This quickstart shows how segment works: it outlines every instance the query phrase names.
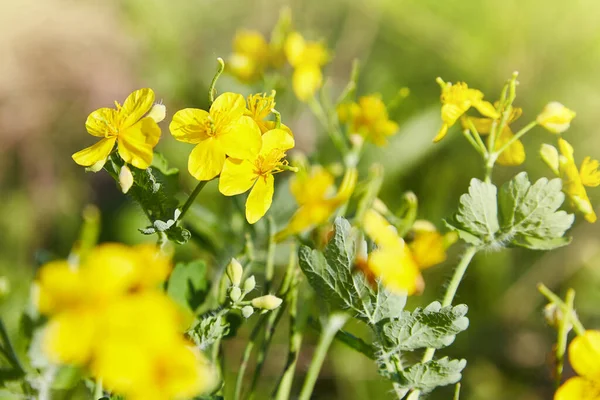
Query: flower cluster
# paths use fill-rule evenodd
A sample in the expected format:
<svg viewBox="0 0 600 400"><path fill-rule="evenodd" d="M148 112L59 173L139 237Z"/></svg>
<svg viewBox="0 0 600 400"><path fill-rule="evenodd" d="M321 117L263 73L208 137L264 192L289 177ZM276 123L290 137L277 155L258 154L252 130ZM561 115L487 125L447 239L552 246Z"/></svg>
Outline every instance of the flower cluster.
<svg viewBox="0 0 600 400"><path fill-rule="evenodd" d="M159 287L167 278L171 270L170 260L151 245L126 246L119 244L103 244L91 250L78 266L66 261L54 261L42 266L36 283L37 305L39 312L49 317L42 339L43 350L51 362L86 367L95 378L101 380L107 389L125 395L129 399L169 399L190 397L212 388L216 377L207 360L183 338L184 317L173 301L169 299Z"/></svg>
<svg viewBox="0 0 600 400"><path fill-rule="evenodd" d="M360 97L357 102L343 103L337 108L338 117L341 123L347 123L351 133L355 133L379 146L383 146L387 144L387 138L397 132L398 128L397 123L389 119L387 108L382 100L380 95L375 94Z"/></svg>
<svg viewBox="0 0 600 400"><path fill-rule="evenodd" d="M294 32L289 35L285 43L285 53L288 61L294 69L292 80L293 90L300 101L307 101L311 99L322 85L323 81L323 75L321 69L327 62L329 58L327 50L323 44L319 42L306 41L301 34Z"/></svg>

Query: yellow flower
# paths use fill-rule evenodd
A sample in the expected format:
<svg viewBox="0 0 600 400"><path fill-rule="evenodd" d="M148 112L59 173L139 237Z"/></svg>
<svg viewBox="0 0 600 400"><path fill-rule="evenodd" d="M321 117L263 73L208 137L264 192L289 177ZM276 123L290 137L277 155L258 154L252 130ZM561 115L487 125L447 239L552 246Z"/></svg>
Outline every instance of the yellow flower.
<svg viewBox="0 0 600 400"><path fill-rule="evenodd" d="M262 135L262 145L257 155L244 158L227 158L219 182L219 189L222 194L229 196L240 194L252 189L246 201L246 218L249 223L253 224L265 215L271 205L274 189L274 179L273 174L283 171L282 167L288 163L284 160L285 152L294 147L294 138L283 129L273 129Z"/></svg>
<svg viewBox="0 0 600 400"><path fill-rule="evenodd" d="M245 114L253 119L258 126L262 134L263 134L270 130L275 129L276 121L266 120L272 112L275 107L275 91L272 91L270 95L267 95L263 93L251 95L247 97L247 110ZM288 127L281 123L281 129L287 131L290 135L294 135Z"/></svg>
<svg viewBox="0 0 600 400"><path fill-rule="evenodd" d="M438 82L442 87L441 102L443 103L441 111L441 116L443 123L442 127L437 135L434 139L434 142L438 142L445 137L449 128L455 124L458 119L472 107L476 108L484 116L494 119L499 119L499 114L492 104L483 100L483 93L475 89L469 89L466 83L460 82L455 84L443 82L439 77Z"/></svg>
<svg viewBox="0 0 600 400"><path fill-rule="evenodd" d="M96 172L101 169L116 143L118 143L118 151L121 158L127 163L141 169L147 169L153 160L153 149L159 141L161 131L157 123L164 119L164 105L154 105L155 95L151 89L146 88L138 90L129 95L122 106L116 102L116 109L108 108L101 108L91 113L88 117L86 123L86 128L89 134L102 138L99 142L92 146L73 154L72 158L77 164L88 167Z"/></svg>
<svg viewBox="0 0 600 400"><path fill-rule="evenodd" d="M588 157L585 158L579 171L575 163L573 147L565 140L560 138L558 142L560 153L561 154L558 158L558 165L555 164L555 158L551 156L558 152L549 145L544 145L542 148L543 159L554 172L558 172L558 176L562 179L563 185L563 190L567 195L575 208L584 214L586 220L592 223L596 221L597 218L584 186L594 187L600 185L600 173L598 170L599 162Z"/></svg>
<svg viewBox="0 0 600 400"><path fill-rule="evenodd" d="M428 221L418 220L413 225L412 230L414 237L408 246L410 250L412 257L421 270L437 265L445 261L447 257L446 249L457 240L457 235L453 232L443 235L438 232L434 225Z"/></svg>
<svg viewBox="0 0 600 400"><path fill-rule="evenodd" d="M304 38L297 32L293 32L287 37L284 48L288 60L294 69L292 80L293 89L297 97L302 101L306 101L313 97L317 90L322 86L323 76L320 68L327 63L329 57L326 49L322 43L316 42L306 42Z"/></svg>
<svg viewBox="0 0 600 400"><path fill-rule="evenodd" d="M257 31L247 30L243 30L236 33L234 41L234 52L230 58L228 66L232 74L242 81L247 82L252 82L260 78L269 62L270 52L269 46L263 35Z"/></svg>
<svg viewBox="0 0 600 400"><path fill-rule="evenodd" d="M197 145L190 154L188 162L188 169L191 175L200 181L211 180L220 174L227 156L242 159L256 157L260 148L261 143L260 130L252 118L244 115L246 109L244 100L241 95L227 92L220 95L211 106L209 111L193 108L189 108L178 111L174 116L170 126L171 133L177 140Z"/></svg>
<svg viewBox="0 0 600 400"><path fill-rule="evenodd" d="M576 113L558 102L551 102L545 106L542 112L538 115L537 120L538 123L552 133L559 134L565 131L570 127L570 123L576 115Z"/></svg>
<svg viewBox="0 0 600 400"><path fill-rule="evenodd" d="M349 123L352 133L358 133L379 146L387 145L387 137L392 135L397 132L398 128L397 124L389 119L386 107L379 95L367 95L359 98L358 103L343 104L338 107L338 117L342 123Z"/></svg>
<svg viewBox="0 0 600 400"><path fill-rule="evenodd" d="M215 384L215 376L206 359L183 339L181 330L183 317L173 301L161 292L155 291L149 291L136 294L114 303L106 310L102 327L102 335L91 368L92 374L103 381L104 386L131 399L165 399L188 398L210 389Z"/></svg>
<svg viewBox="0 0 600 400"><path fill-rule="evenodd" d="M575 337L569 346L569 359L572 366L579 376L568 379L564 384L560 386L555 395L553 400L600 400L600 331L594 330L588 330L581 336Z"/></svg>
<svg viewBox="0 0 600 400"><path fill-rule="evenodd" d="M335 195L331 193L334 186L334 179L331 174L319 166L314 166L309 173L303 171L293 177L290 183L290 189L297 202L300 207L291 218L287 226L276 235L276 240L280 241L287 237L301 232L314 226L325 223L333 214L335 210L347 201L353 193L358 174L356 168L350 168L346 171L339 189Z"/></svg>
<svg viewBox="0 0 600 400"><path fill-rule="evenodd" d="M525 161L526 157L525 148L520 140L516 140L505 150L498 157L497 162L502 165L509 166L515 166L520 165ZM513 108L504 128L496 136L494 150L498 150L514 137L514 134L509 125L520 117L522 113L522 108ZM470 126L465 122L469 119L473 123L479 134L484 135L488 135L491 130L492 124L494 120L490 118L482 118L468 117L463 120L463 127L470 130Z"/></svg>
<svg viewBox="0 0 600 400"><path fill-rule="evenodd" d="M418 293L422 291L424 284L419 268L403 239L398 236L394 227L382 216L372 209L365 214L363 221L363 227L366 234L374 241L378 248L370 253L366 262L358 260L357 265L371 282L378 280L390 291L396 293L404 293L410 295Z"/></svg>

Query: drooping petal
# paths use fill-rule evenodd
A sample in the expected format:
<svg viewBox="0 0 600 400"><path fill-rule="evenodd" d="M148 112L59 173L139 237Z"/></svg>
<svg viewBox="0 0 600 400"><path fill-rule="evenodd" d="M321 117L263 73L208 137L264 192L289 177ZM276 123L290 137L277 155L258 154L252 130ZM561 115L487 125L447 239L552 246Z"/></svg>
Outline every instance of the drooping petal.
<svg viewBox="0 0 600 400"><path fill-rule="evenodd" d="M93 111L88 117L86 121L86 129L88 133L94 136L101 137L116 136L117 132L117 112L115 109L107 108L100 108L100 109Z"/></svg>
<svg viewBox="0 0 600 400"><path fill-rule="evenodd" d="M307 101L314 96L318 89L321 87L323 79L322 71L318 65L306 64L307 65L302 65L295 69L292 78L292 84L294 92L299 100L303 101Z"/></svg>
<svg viewBox="0 0 600 400"><path fill-rule="evenodd" d="M219 175L222 171L225 160L225 153L220 144L215 138L209 138L197 144L190 154L188 162L188 170L193 177L200 181L210 180Z"/></svg>
<svg viewBox="0 0 600 400"><path fill-rule="evenodd" d="M259 176L254 172L255 166L250 161L231 158L227 158L225 162L219 181L219 191L224 195L231 196L243 193L250 189Z"/></svg>
<svg viewBox="0 0 600 400"><path fill-rule="evenodd" d="M411 258L409 254L405 253L409 249L380 249L376 250L370 254L367 265L371 272L376 278L380 279L384 287L394 293L411 295L421 292L424 285L422 277L417 266ZM407 247L403 244L402 248Z"/></svg>
<svg viewBox="0 0 600 400"><path fill-rule="evenodd" d="M564 384L559 387L554 396L554 400L596 400L600 399L600 386L597 382L590 381L580 377L574 377L567 380Z"/></svg>
<svg viewBox="0 0 600 400"><path fill-rule="evenodd" d="M262 137L262 146L260 150L260 155L266 156L276 149L284 151L288 150L294 147L295 143L294 138L288 134L285 130L281 129L274 129L265 133Z"/></svg>
<svg viewBox="0 0 600 400"><path fill-rule="evenodd" d="M378 246L392 248L397 247L403 241L398 236L395 228L380 214L373 210L368 210L365 214L362 223L365 232Z"/></svg>
<svg viewBox="0 0 600 400"><path fill-rule="evenodd" d="M246 218L249 223L253 224L263 217L271 206L274 189L274 180L273 175L270 174L265 177L260 177L256 182L250 193L246 202Z"/></svg>
<svg viewBox="0 0 600 400"><path fill-rule="evenodd" d="M592 159L589 156L584 158L580 170L580 174L583 185L590 187L595 187L600 185L600 171L597 170L600 164L597 160Z"/></svg>
<svg viewBox="0 0 600 400"><path fill-rule="evenodd" d="M169 126L169 129L171 133L176 140L183 142L196 144L208 137L207 133L210 127L209 114L207 111L194 108L187 108L176 112Z"/></svg>
<svg viewBox="0 0 600 400"><path fill-rule="evenodd" d="M600 383L600 331L596 330L586 330L584 335L575 337L569 346L569 360L574 370L581 376L590 380L595 381Z"/></svg>
<svg viewBox="0 0 600 400"><path fill-rule="evenodd" d="M118 150L121 157L125 162L131 164L137 168L142 169L148 168L152 162L153 156L153 149L159 141L161 131L156 122L151 117L146 117L119 134L119 141Z"/></svg>
<svg viewBox="0 0 600 400"><path fill-rule="evenodd" d="M441 234L436 231L422 231L416 233L414 239L409 246L412 256L420 269L428 268L446 261L446 248L444 238Z"/></svg>
<svg viewBox="0 0 600 400"><path fill-rule="evenodd" d="M516 140L498 156L497 162L501 165L508 166L516 166L521 164L525 161L526 155L524 146L520 140ZM495 146L496 150L498 150L514 137L514 135L509 127L505 127L499 135L497 136Z"/></svg>
<svg viewBox="0 0 600 400"><path fill-rule="evenodd" d="M149 112L154 103L155 95L152 89L148 88L144 88L135 91L128 96L124 102L119 113L121 116L121 129L125 129L133 125L145 116L145 114Z"/></svg>
<svg viewBox="0 0 600 400"><path fill-rule="evenodd" d="M227 155L234 158L251 160L256 158L260 150L262 140L261 137L261 132L258 126L254 120L247 116L242 116L234 123L230 124L222 131L217 135L216 139L220 142L223 149Z"/></svg>
<svg viewBox="0 0 600 400"><path fill-rule="evenodd" d="M449 128L448 124L444 123L436 136L433 140L434 143L436 143L442 140L447 134L448 128Z"/></svg>
<svg viewBox="0 0 600 400"><path fill-rule="evenodd" d="M489 118L494 119L498 119L500 116L500 114L490 102L482 100L478 101L473 102L473 106L476 108L479 113Z"/></svg>
<svg viewBox="0 0 600 400"><path fill-rule="evenodd" d="M230 92L226 92L218 96L210 107L209 113L214 122L216 131L219 131L229 124L234 123L246 112L246 102L242 95Z"/></svg>
<svg viewBox="0 0 600 400"><path fill-rule="evenodd" d="M101 140L95 144L76 153L72 155L73 160L79 165L88 167L106 159L111 152L117 139L116 137L109 137Z"/></svg>

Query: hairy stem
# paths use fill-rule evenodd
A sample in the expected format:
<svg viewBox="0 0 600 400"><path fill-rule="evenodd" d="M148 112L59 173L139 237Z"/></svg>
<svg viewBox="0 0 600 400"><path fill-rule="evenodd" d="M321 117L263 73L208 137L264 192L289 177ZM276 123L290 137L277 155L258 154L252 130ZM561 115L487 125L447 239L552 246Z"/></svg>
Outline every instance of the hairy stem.
<svg viewBox="0 0 600 400"><path fill-rule="evenodd" d="M208 182L209 181L200 181L194 189L184 204L181 209L181 212L178 218L178 220L182 220L185 215L195 200L198 195L202 190Z"/></svg>
<svg viewBox="0 0 600 400"><path fill-rule="evenodd" d="M564 361L567 345L568 334L570 330L570 318L566 317L560 320L557 335L556 354L555 377L555 382L557 389L560 385L564 366ZM568 312L563 315L567 316L573 312L573 307L575 294L575 290L569 289L567 292L565 300L565 305Z"/></svg>

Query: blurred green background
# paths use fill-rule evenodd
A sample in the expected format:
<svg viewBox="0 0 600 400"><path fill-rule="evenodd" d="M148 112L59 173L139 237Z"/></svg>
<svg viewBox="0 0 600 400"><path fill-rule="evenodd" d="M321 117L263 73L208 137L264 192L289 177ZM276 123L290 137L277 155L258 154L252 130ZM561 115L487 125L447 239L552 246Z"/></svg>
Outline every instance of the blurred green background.
<svg viewBox="0 0 600 400"><path fill-rule="evenodd" d="M358 94L378 92L389 102L401 87L410 87L411 95L392 115L402 127L387 149L370 148L361 166L364 174L371 161L383 161L387 171L382 197L394 210L404 190L412 190L420 197L420 215L442 228L441 219L452 214L471 177L482 177L481 161L457 131L451 131L447 139L434 146L431 142L439 127L439 88L434 80L438 75L448 81L463 80L486 93L486 99L495 100L504 82L514 70L520 71L517 104L525 109L518 126L528 123L550 101L560 101L579 114L565 136L574 146L578 163L586 156L600 157L597 117L600 106L600 4L593 0L569 1L549 0L482 2L473 0L423 1L385 0L276 1L272 0L106 0L100 1L22 0L4 3L0 17L0 275L8 278L11 292L0 300L0 312L16 337L18 314L26 307L30 282L41 259L66 256L79 228L82 206L91 203L98 205L103 215L102 239L132 243L147 239L136 231L147 224L141 211L121 194L107 173L87 174L70 159L72 153L94 142L83 127L90 111L122 100L135 88L152 87L169 111L158 150L182 170L182 184L190 191L194 184L185 169L189 147L175 142L168 133L168 120L178 108L206 105L207 87L214 73L216 57L228 58L234 33L241 28L256 29L268 35L282 7L290 6L295 28L311 39L324 38L335 57L326 70L333 92L339 92L348 79L353 59L358 58L363 66ZM515 250L478 255L458 293L457 301L469 305L470 328L444 354L469 360L463 379L462 399L546 399L552 396L551 355L554 333L545 325L540 311L544 302L534 286L541 281L561 294L569 286L577 289L576 305L585 327L600 327L600 260L598 227L577 218L571 246L549 253ZM333 346L316 388L314 399L391 399L390 385L378 376L374 363L340 345ZM326 138L309 111L288 92L278 94L278 108L295 133L299 150L309 153L319 149L321 160L332 159L331 147L323 144ZM456 245L446 263L425 273L427 285L424 295L410 299L409 307L426 304L441 294L462 249ZM551 175L536 154L541 142L555 143L556 137L538 127L523 139L529 156L524 166L532 178ZM276 337L265 373L263 397L271 393L268 384L278 377L288 351L284 334ZM205 208L219 216L231 201L218 195L213 181L198 199ZM233 373L238 367L248 327L244 327L239 340L226 342L227 365ZM299 359L297 383L304 376L316 338L308 333ZM226 76L219 81L218 90L248 93L253 90ZM201 248L189 243L175 256L181 259L206 256ZM503 183L521 169L497 166L495 183ZM449 399L452 391L448 387L431 394L430 399ZM591 189L592 203L600 197Z"/></svg>

